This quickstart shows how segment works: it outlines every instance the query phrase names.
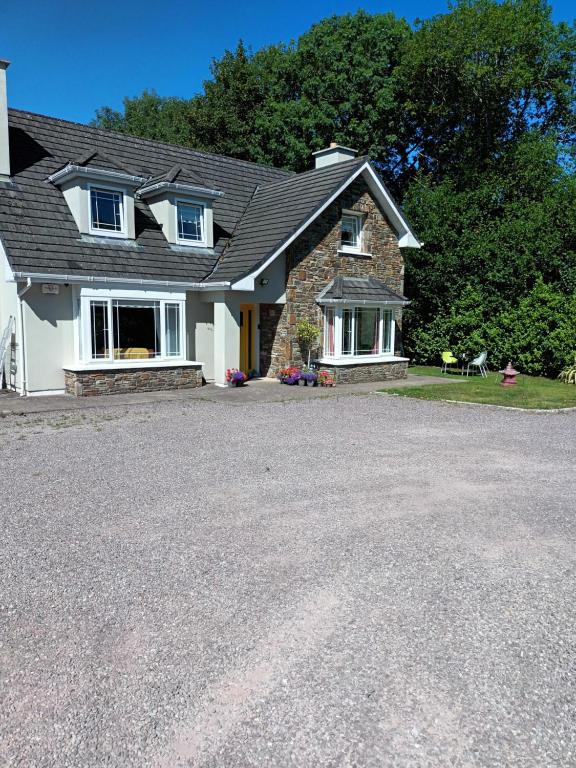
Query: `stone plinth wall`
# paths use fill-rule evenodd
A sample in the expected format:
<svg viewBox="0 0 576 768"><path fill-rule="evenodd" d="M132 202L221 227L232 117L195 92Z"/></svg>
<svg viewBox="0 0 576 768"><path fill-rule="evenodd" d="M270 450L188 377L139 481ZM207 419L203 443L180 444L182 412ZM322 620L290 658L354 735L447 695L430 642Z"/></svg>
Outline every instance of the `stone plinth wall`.
<svg viewBox="0 0 576 768"><path fill-rule="evenodd" d="M405 379L407 376L407 371L408 361L399 362L364 364L355 364L344 366L321 366L321 370L325 370L330 371L333 375L337 384L342 384L364 382Z"/></svg>
<svg viewBox="0 0 576 768"><path fill-rule="evenodd" d="M89 396L188 388L203 386L201 365L177 365L168 367L154 368L146 367L111 370L102 369L85 371L64 370L65 376L65 389L67 394L78 396Z"/></svg>
<svg viewBox="0 0 576 768"><path fill-rule="evenodd" d="M323 313L315 298L334 277L374 277L384 282L392 291L403 294L404 264L397 237L385 214L373 198L364 180L357 180L312 223L288 248L286 254L286 305L260 305L261 375L275 376L279 369L288 365L302 365L305 361L296 339L296 324L307 319L319 327L323 328ZM342 209L362 212L364 220L365 249L369 255L339 253ZM401 327L401 310L394 310L397 327ZM312 357L321 355L322 341L321 337L318 349L312 351Z"/></svg>

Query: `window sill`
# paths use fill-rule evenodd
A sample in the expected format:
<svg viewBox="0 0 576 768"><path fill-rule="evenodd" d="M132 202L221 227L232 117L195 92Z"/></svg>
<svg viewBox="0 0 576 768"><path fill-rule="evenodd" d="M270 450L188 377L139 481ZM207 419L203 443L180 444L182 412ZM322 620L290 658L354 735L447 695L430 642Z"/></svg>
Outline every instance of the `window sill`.
<svg viewBox="0 0 576 768"><path fill-rule="evenodd" d="M66 366L62 369L76 372L86 372L100 370L122 370L134 368L151 368L149 369L189 366L203 366L202 362L174 358L174 359L153 360L141 359L117 361L109 362L104 360L100 361L94 361Z"/></svg>
<svg viewBox="0 0 576 768"><path fill-rule="evenodd" d="M185 240L177 239L174 245L180 246L184 248L200 248L205 249L209 247L207 242L203 241Z"/></svg>
<svg viewBox="0 0 576 768"><path fill-rule="evenodd" d="M338 250L338 254L342 255L351 256L362 259L372 259L373 257L372 253L370 253L358 250L345 248L341 246Z"/></svg>
<svg viewBox="0 0 576 768"><path fill-rule="evenodd" d="M79 239L82 243L86 243L100 245L108 246L112 245L116 247L121 246L124 248L129 247L142 250L142 246L138 244L135 238L130 238L126 235L122 235L121 237L92 233L82 232Z"/></svg>
<svg viewBox="0 0 576 768"><path fill-rule="evenodd" d="M116 232L107 230L103 230L90 228L87 234L88 234L94 237L105 238L122 239L126 240L129 239L126 231L120 231Z"/></svg>
<svg viewBox="0 0 576 768"><path fill-rule="evenodd" d="M364 356L344 356L336 358L327 357L323 357L317 360L316 362L322 365L333 366L340 366L364 364L373 364L395 362L408 362L409 358L386 354L388 355L378 355L372 356L368 355Z"/></svg>

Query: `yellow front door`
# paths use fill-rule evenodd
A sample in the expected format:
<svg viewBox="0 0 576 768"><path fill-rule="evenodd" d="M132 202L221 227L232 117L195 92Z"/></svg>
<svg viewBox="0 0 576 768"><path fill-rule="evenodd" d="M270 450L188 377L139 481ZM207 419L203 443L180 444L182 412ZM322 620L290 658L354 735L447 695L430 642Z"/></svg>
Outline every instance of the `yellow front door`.
<svg viewBox="0 0 576 768"><path fill-rule="evenodd" d="M251 304L242 304L240 307L240 370L247 374L256 367L254 357L255 317L255 305Z"/></svg>

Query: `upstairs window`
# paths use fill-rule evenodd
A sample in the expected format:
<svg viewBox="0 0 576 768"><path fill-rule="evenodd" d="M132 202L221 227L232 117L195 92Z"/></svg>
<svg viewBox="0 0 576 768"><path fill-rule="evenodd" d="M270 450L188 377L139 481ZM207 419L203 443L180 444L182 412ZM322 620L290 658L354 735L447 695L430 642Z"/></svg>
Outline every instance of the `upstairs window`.
<svg viewBox="0 0 576 768"><path fill-rule="evenodd" d="M343 249L361 251L362 229L362 216L347 213L342 215L341 234L341 246Z"/></svg>
<svg viewBox="0 0 576 768"><path fill-rule="evenodd" d="M206 245L204 214L204 206L199 204L194 204L179 202L177 204L177 235L178 241L190 244Z"/></svg>
<svg viewBox="0 0 576 768"><path fill-rule="evenodd" d="M125 235L124 210L124 196L122 192L103 188L90 187L90 230L102 234L118 236Z"/></svg>

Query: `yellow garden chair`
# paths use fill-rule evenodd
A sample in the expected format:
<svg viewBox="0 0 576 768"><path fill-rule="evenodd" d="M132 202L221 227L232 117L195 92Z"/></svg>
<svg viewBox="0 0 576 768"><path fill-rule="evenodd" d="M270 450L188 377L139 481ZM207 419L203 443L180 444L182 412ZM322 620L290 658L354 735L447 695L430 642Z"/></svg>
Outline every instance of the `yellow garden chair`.
<svg viewBox="0 0 576 768"><path fill-rule="evenodd" d="M444 351L441 355L442 359L442 363L441 372L447 374L449 366L457 363L457 359L453 355L451 351Z"/></svg>

